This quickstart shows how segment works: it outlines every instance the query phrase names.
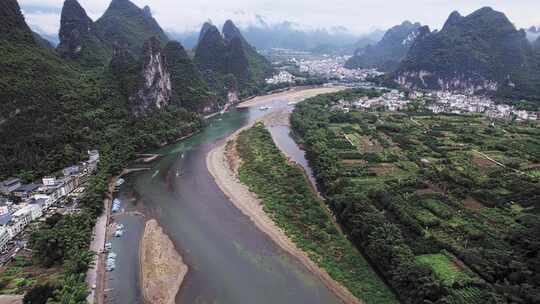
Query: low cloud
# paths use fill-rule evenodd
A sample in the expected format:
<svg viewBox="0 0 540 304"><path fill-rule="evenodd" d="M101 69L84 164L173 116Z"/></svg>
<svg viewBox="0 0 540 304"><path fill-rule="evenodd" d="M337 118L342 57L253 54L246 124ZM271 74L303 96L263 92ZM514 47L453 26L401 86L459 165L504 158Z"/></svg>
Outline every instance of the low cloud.
<svg viewBox="0 0 540 304"><path fill-rule="evenodd" d="M220 25L227 19L232 19L241 26L260 25L261 23L257 16L264 16L265 23L272 24L289 21L299 25L299 27L312 29L342 26L355 33L364 33L377 28L387 28L406 20L417 21L435 28L440 28L450 13L454 10L467 14L483 6L491 6L495 9L505 12L518 28L540 23L540 17L536 14L540 9L540 0L516 0L512 1L488 0L435 0L393 1L382 2L378 0L336 0L332 1L308 0L220 0L177 1L173 0L133 0L139 6L149 5L158 21L165 29L177 32L185 32L198 31L203 21L212 20L216 25ZM29 24L35 29L48 34L57 33L60 21L60 11L64 0L19 0ZM97 20L109 5L109 0L78 0L92 19Z"/></svg>

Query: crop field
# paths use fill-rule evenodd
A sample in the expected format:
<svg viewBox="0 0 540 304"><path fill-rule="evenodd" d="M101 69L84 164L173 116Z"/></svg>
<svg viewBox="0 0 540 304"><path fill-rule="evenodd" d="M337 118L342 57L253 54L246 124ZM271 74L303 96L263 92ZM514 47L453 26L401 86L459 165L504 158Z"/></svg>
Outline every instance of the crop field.
<svg viewBox="0 0 540 304"><path fill-rule="evenodd" d="M445 285L450 286L457 282L464 284L471 280L471 278L463 268L457 263L455 258L446 252L444 253L430 254L420 255L416 257L417 261L420 263L427 265L432 268L435 274Z"/></svg>
<svg viewBox="0 0 540 304"><path fill-rule="evenodd" d="M499 303L514 302L513 295L528 303L535 303L540 297L540 166L540 126L536 123L521 124L505 121L492 121L479 114L435 114L424 112L336 111L330 112L324 110L341 98L350 98L334 94L316 98L297 106L291 120L294 131L302 141L316 176L337 218L350 231L351 236L386 276L399 293L415 298L410 286L401 290L395 268L413 263L430 269L435 280L445 288L446 300L450 303ZM388 224L397 235L391 238L379 228ZM382 241L389 247L381 251L376 250ZM421 294L432 301L435 296L425 296L430 290L422 290ZM367 92L358 90L359 97Z"/></svg>

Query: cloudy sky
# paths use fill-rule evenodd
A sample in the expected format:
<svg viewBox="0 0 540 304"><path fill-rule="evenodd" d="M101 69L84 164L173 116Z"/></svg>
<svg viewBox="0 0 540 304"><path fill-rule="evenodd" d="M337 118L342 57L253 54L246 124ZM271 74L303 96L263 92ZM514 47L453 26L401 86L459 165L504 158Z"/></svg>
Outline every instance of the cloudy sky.
<svg viewBox="0 0 540 304"><path fill-rule="evenodd" d="M180 32L197 31L204 21L211 20L218 25L228 18L232 19L241 26L256 24L257 15L262 16L268 24L286 21L291 21L305 28L330 28L342 26L357 34L362 34L374 29L385 29L406 20L418 21L433 28L440 28L450 13L454 10L467 14L483 6L490 6L505 13L519 27L528 27L532 25L540 25L540 0L414 0L404 1L386 0L264 0L132 0L139 6L149 5L158 21L166 30ZM28 23L36 30L43 33L56 34L59 26L60 13L63 0L19 0ZM102 14L111 0L78 0L94 20Z"/></svg>

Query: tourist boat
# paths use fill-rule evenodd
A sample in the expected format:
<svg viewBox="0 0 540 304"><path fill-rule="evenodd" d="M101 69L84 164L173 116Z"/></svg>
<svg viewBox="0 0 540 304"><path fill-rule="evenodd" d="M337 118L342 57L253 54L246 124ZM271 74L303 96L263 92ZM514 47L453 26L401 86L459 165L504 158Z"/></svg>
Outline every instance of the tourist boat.
<svg viewBox="0 0 540 304"><path fill-rule="evenodd" d="M124 179L120 178L116 181L115 186L116 184L116 188L117 187L121 186L125 181Z"/></svg>

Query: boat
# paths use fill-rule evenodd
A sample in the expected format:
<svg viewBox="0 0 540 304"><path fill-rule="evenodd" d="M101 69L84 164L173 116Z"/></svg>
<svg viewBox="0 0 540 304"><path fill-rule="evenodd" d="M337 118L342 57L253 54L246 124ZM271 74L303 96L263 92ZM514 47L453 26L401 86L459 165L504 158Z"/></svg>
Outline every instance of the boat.
<svg viewBox="0 0 540 304"><path fill-rule="evenodd" d="M122 178L119 178L116 182L115 184L117 188L118 187L120 186L126 181Z"/></svg>
<svg viewBox="0 0 540 304"><path fill-rule="evenodd" d="M262 106L258 108L260 109L258 110L265 111L271 109L271 107L269 106Z"/></svg>

